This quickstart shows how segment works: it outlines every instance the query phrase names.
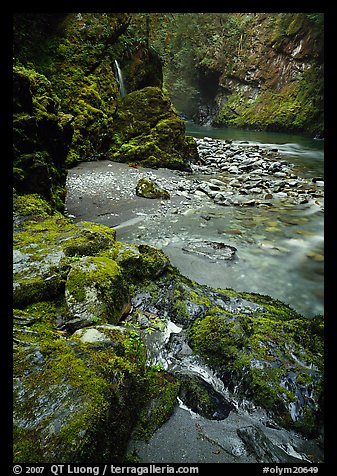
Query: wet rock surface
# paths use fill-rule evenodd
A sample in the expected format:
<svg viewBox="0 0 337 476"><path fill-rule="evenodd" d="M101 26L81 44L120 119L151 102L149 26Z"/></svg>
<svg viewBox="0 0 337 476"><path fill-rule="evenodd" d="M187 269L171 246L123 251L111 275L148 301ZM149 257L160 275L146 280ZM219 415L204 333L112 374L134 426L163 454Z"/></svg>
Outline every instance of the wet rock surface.
<svg viewBox="0 0 337 476"><path fill-rule="evenodd" d="M115 241L115 232L107 227L88 222L73 224L58 212L39 216L18 216L23 209L16 202L15 213L14 254L15 258L13 330L14 356L13 374L14 378L14 461L35 463L56 462L86 462L123 461L130 433L144 406L154 399L166 398L167 414L178 391L176 382L170 375L150 370L146 363L146 350L138 333L119 324L122 317L131 311L129 287L134 279L138 284L145 279L153 279L165 271L168 261L161 252L144 245L125 246ZM57 279L58 286L50 287L48 280L51 269ZM156 419L156 427L168 417L165 413ZM26 211L30 197L25 197Z"/></svg>
<svg viewBox="0 0 337 476"><path fill-rule="evenodd" d="M206 241L200 242L194 242L190 241L186 243L186 247L181 248L186 252L208 257L210 259L217 260L229 260L234 259L237 250L235 247L222 243Z"/></svg>
<svg viewBox="0 0 337 476"><path fill-rule="evenodd" d="M289 309L283 308L283 316L275 314L268 299L257 302L254 295L242 297L228 295L225 291L213 290L183 281L165 280L155 289L153 285L136 293L132 301L133 309L126 322L140 325L148 351L148 362L167 370L182 382L178 400L179 405L170 419L146 442L133 438L129 444L129 452L136 452L143 462L294 462L322 460L321 434L316 438L302 439L301 435L290 428L286 428L277 415L278 410L285 402L280 394L269 409L267 401L271 396L267 394L288 365L294 369L302 351L293 347L290 329L293 322L299 323L295 314L289 314ZM252 340L248 346L237 340L241 325L245 322L243 334L247 332L247 324L249 320L260 327L255 336L260 335L262 319L267 327L268 336L263 337L254 351L254 331L251 335ZM201 347L214 334L218 336L205 353L196 350L193 336L201 326L205 326L205 334L201 334ZM302 360L295 379L305 371L315 380L320 373ZM259 400L257 382L249 381L252 376L251 371L266 381L263 385L265 401ZM294 419L290 427L299 428L295 421L301 412L294 416L291 397L286 413ZM231 335L222 352L216 341L224 337L223 330ZM303 383L293 381L293 396L304 390ZM282 334L286 334L286 343L282 343L271 328ZM263 358L258 349L266 345L270 348ZM242 350L249 359L243 358L244 365L239 371ZM221 317L212 329L210 317ZM175 442L178 436L184 443L177 448ZM299 398L298 402L310 404L308 399ZM249 390L250 384L255 388L256 395ZM264 372L269 365L270 369L268 378ZM231 358L229 349L232 344L234 353ZM232 357L235 371L230 371ZM233 334L230 330L233 323L236 330ZM156 327L152 324L159 321L161 325ZM277 370L274 374L273 361ZM226 323L223 329L221 322Z"/></svg>
<svg viewBox="0 0 337 476"><path fill-rule="evenodd" d="M257 206L270 205L270 200L280 198L287 198L291 201L302 204L315 198L322 197L322 191L317 186L318 181L314 179L310 180L299 177L293 172L291 163L281 158L276 149L265 150L257 145L234 144L229 141L223 141L205 137L197 140L198 146L199 160L192 166L194 172L209 174L220 172L223 176L223 180L210 180L211 184L202 190L217 203L226 206L230 205L243 206Z"/></svg>
<svg viewBox="0 0 337 476"><path fill-rule="evenodd" d="M117 217L122 214L123 218L142 216L141 209L154 212L183 214L191 205L209 199L218 205L245 207L271 207L280 201L292 204L304 204L316 201L323 208L323 188L324 180L309 179L298 176L293 172L291 163L281 159L277 152L272 152L261 147L247 144L234 145L222 140L205 138L197 140L199 159L191 164L192 172L170 171L164 169L152 170L141 168L130 168L121 164L102 161L92 164L82 164L69 172L67 202L68 212L77 218L95 216L97 220L104 220L108 226L121 226ZM167 191L171 199L165 202L147 203L135 195L134 191L138 182L150 184L155 183L158 188ZM95 185L92 181L99 181L100 190L95 193ZM92 167L92 174L87 178L86 167ZM159 193L155 198L168 198L168 194L162 197ZM114 200L113 207L106 204L110 200ZM125 174L124 180L119 174L122 170ZM204 216L206 222L211 217ZM92 185L89 191L89 178ZM102 198L106 192L106 201ZM112 207L116 213L110 212ZM105 207L110 213L104 211Z"/></svg>
<svg viewBox="0 0 337 476"><path fill-rule="evenodd" d="M114 231L102 225L83 223L74 224L57 214L47 218L22 222L14 235L16 253L34 249L31 261L42 251L46 256L56 250L63 252L62 259L54 262L54 272L63 278L56 295L45 297L33 292L27 296L31 302L18 302L14 314L15 346L15 440L17 460L55 461L56 453L62 450L61 462L92 460L93 454L100 460L120 461L135 450L142 462L233 462L266 462L303 460L318 461L322 460L321 439L322 322L318 320L310 324L289 307L269 297L201 286L180 275L161 251L146 245L129 245L114 241ZM176 433L184 430L188 449L184 454L173 452L173 434L176 443ZM30 266L31 288L39 287L33 275L39 273L39 266ZM159 437L166 440L165 450L160 456L155 448ZM28 246L33 236L36 247ZM128 292L132 301L128 305Z"/></svg>

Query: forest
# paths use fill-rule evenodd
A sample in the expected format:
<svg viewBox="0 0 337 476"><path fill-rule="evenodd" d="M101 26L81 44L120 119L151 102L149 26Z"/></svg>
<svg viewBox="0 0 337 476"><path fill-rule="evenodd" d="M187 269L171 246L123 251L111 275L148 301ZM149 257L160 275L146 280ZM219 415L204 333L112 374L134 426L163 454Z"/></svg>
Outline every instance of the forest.
<svg viewBox="0 0 337 476"><path fill-rule="evenodd" d="M13 17L13 463L20 465L56 464L107 465L234 463L286 463L316 466L324 461L324 237L324 13L129 13L16 13Z"/></svg>

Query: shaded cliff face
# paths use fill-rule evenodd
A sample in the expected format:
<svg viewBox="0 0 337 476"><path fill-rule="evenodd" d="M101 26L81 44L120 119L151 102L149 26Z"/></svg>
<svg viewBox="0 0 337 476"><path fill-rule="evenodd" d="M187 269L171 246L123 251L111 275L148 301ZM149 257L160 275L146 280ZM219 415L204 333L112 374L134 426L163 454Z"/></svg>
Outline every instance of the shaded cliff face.
<svg viewBox="0 0 337 476"><path fill-rule="evenodd" d="M320 135L323 131L323 73L321 37L304 14L259 14L246 18L246 30L241 32L235 56L231 65L226 54L217 60L215 67L220 72L219 85L214 99L216 104L214 122L220 125L224 124L274 130L295 130Z"/></svg>
<svg viewBox="0 0 337 476"><path fill-rule="evenodd" d="M48 78L59 101L62 111L72 115L74 134L70 151L67 160L68 164L81 160L97 159L107 148L107 134L111 127L112 117L116 109L119 90L114 71L114 59L118 53L117 48L118 39L127 27L129 18L127 14L74 13L61 15L47 14L30 15L25 14L16 16L14 27L14 56L23 63L29 62L34 65L34 69Z"/></svg>
<svg viewBox="0 0 337 476"><path fill-rule="evenodd" d="M314 135L323 135L323 14L284 13L190 13L165 15L162 19L160 29L152 34L154 44L165 58L166 62L164 81L172 100L182 112L203 124L241 127L265 130L278 130L305 132Z"/></svg>

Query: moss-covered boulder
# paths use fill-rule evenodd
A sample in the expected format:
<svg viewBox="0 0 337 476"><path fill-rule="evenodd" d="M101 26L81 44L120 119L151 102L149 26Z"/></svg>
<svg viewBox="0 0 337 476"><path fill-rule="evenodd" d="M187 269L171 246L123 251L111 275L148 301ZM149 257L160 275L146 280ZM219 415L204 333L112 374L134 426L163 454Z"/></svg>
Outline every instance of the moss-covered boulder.
<svg viewBox="0 0 337 476"><path fill-rule="evenodd" d="M70 272L68 274L65 286L65 297L70 316L70 320L66 322L66 326L72 329L89 325L94 322L109 322L114 324L118 323L123 316L129 312L131 307L128 287L123 278L121 270L115 261L104 257L85 257L72 264Z"/></svg>
<svg viewBox="0 0 337 476"><path fill-rule="evenodd" d="M121 461L132 429L138 417L136 409L140 410L148 398L144 347L140 339L135 339L133 331L124 331L113 326L104 328L105 340L89 343L81 340L80 336L64 337L53 327L52 322L55 312L49 312L49 323L43 311L47 306L46 302L44 308L40 304L39 309L29 309L16 315L24 324L16 325L16 340L14 366L14 461L21 463L58 463ZM32 322L32 312L36 320Z"/></svg>
<svg viewBox="0 0 337 476"><path fill-rule="evenodd" d="M125 243L120 243L118 249L118 253L115 259L121 268L126 279L130 284L134 285L144 281L151 281L157 279L169 269L170 263L166 255L159 249L143 244L138 245Z"/></svg>
<svg viewBox="0 0 337 476"><path fill-rule="evenodd" d="M140 164L145 167L167 167L173 169L188 170L190 161L197 157L196 145L194 140L186 139L184 123L173 109L171 102L158 87L147 87L140 90L134 91L127 95L120 101L114 121L114 134L112 140L112 146L110 150L110 158L117 161Z"/></svg>
<svg viewBox="0 0 337 476"><path fill-rule="evenodd" d="M169 199L170 197L170 193L162 189L153 181L145 177L138 181L136 188L136 193L137 195L145 198L156 199Z"/></svg>
<svg viewBox="0 0 337 476"><path fill-rule="evenodd" d="M191 332L191 346L201 355L220 373L229 386L233 389L237 386L237 392L243 396L248 397L261 406L271 412L282 426L298 429L308 436L317 436L317 429L322 416L319 409L322 392L322 378L321 357L323 352L320 327L321 323L308 325L306 321L300 318L283 321L273 318L267 318L257 315L249 316L229 316L218 312L200 319L195 323Z"/></svg>
<svg viewBox="0 0 337 476"><path fill-rule="evenodd" d="M115 231L101 225L92 224L85 222L74 225L71 221L58 212L54 213L48 203L36 194L16 196L14 200L15 226L13 237L14 241L13 256L13 302L16 307L21 307L33 302L47 300L64 293L66 280L71 266L82 256L91 256L108 249L110 253L115 244Z"/></svg>
<svg viewBox="0 0 337 476"><path fill-rule="evenodd" d="M90 222L80 222L75 225L72 233L62 239L62 247L66 256L75 258L82 256L91 256L103 251L114 249L116 233L115 230L102 225Z"/></svg>
<svg viewBox="0 0 337 476"><path fill-rule="evenodd" d="M214 370L228 390L234 394L239 401L248 399L266 410L281 426L298 430L308 437L317 437L322 430L323 414L323 362L324 346L322 317L308 320L283 303L269 297L251 293L241 293L231 290L217 290L196 284L181 276L166 274L154 283L149 284L145 290L143 285L133 299L135 314L165 316L186 330L188 346L210 367ZM184 398L205 414L213 408L210 401L204 400L205 389L194 383L193 386L184 384Z"/></svg>
<svg viewBox="0 0 337 476"><path fill-rule="evenodd" d="M161 370L149 367L146 361L146 349L138 331L115 325L123 314L130 310L130 292L133 285L160 275L165 271L168 261L161 252L146 246L125 247L115 241L115 231L105 226L87 222L74 224L59 213L53 211L51 206L38 195L15 196L14 269L14 307L13 318L14 342L14 461L18 463L65 463L120 462L124 460L127 443L138 422L142 433L152 431L168 418L173 408L179 385L174 377Z"/></svg>

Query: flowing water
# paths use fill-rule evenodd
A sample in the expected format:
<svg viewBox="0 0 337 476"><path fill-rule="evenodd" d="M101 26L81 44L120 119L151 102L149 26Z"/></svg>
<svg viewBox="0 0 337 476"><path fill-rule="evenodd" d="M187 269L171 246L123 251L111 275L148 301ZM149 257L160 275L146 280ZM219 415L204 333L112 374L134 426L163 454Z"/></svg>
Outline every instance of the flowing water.
<svg viewBox="0 0 337 476"><path fill-rule="evenodd" d="M188 197L183 191L179 191L168 201L151 200L137 197L134 192L137 181L145 172L158 181L163 180L164 187L178 178L176 172L165 169L154 170L146 169L133 169L124 164L101 161L92 163L83 163L69 171L67 186L68 190L66 205L67 211L75 220L91 220L117 228L117 240L138 243L146 243L161 248L182 273L203 284L207 284L213 287L232 288L236 290L266 294L286 302L299 312L308 317L324 313L323 299L324 285L323 281L324 267L323 235L324 223L323 200L297 205L281 200L272 207L226 207L215 204L212 200ZM287 161L293 163L297 174L309 177L323 177L323 142L299 136L271 133L263 133L199 127L187 127L188 133L225 138L234 137L270 148L277 148ZM213 260L187 252L190 240L222 242L237 249L236 260ZM185 175L185 180L209 180L217 176L192 175Z"/></svg>
<svg viewBox="0 0 337 476"><path fill-rule="evenodd" d="M268 294L287 303L304 315L311 316L324 313L323 300L323 276L324 270L323 233L324 219L321 201L313 204L296 205L280 202L278 207L263 208L253 207L225 207L217 205L210 201L200 200L181 214L165 216L157 215L152 219L150 227L143 223L118 229L117 236L121 241L145 242L161 248L182 273L201 283L217 287ZM299 136L273 133L264 133L204 127L188 126L187 132L197 137L201 135L224 139L233 138L243 140L269 148L277 148L283 158L294 164L294 172L305 177L323 177L323 142ZM186 253L186 247L191 239L198 241L206 240L221 241L237 248L237 259L226 263L222 261L211 261L199 256ZM209 177L196 176L197 178L209 180Z"/></svg>
<svg viewBox="0 0 337 476"><path fill-rule="evenodd" d="M323 175L324 167L324 141L311 138L305 136L286 133L259 131L252 131L233 128L216 128L209 126L199 126L190 122L186 122L186 133L194 137L204 137L206 136L222 140L247 141L252 144L257 144L262 147L271 148L277 148L284 157L295 165L299 172L304 174L309 177Z"/></svg>

